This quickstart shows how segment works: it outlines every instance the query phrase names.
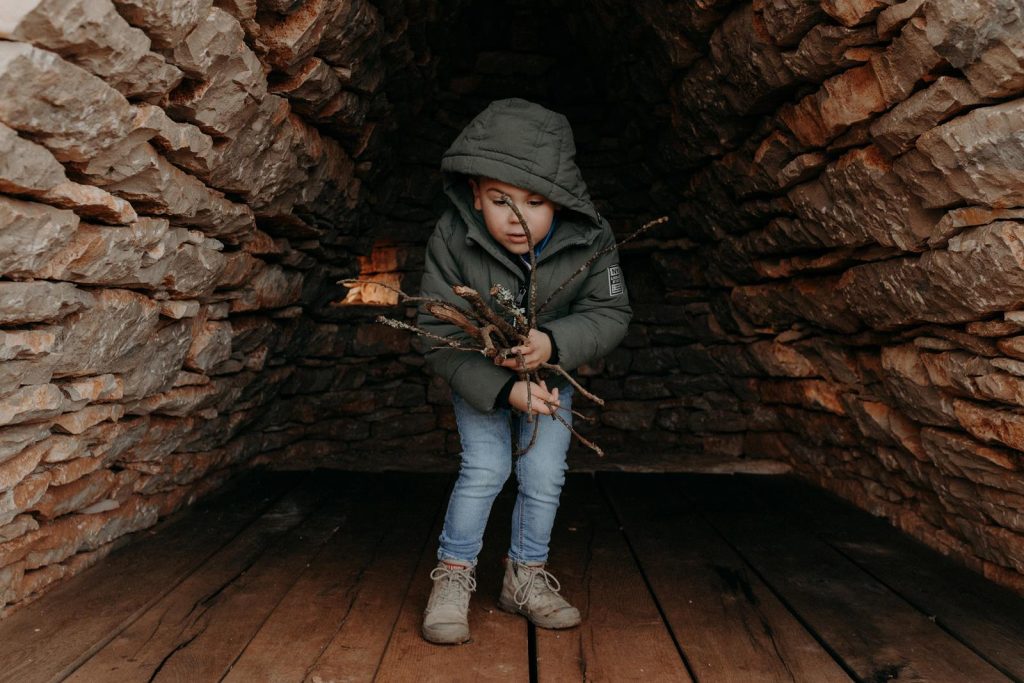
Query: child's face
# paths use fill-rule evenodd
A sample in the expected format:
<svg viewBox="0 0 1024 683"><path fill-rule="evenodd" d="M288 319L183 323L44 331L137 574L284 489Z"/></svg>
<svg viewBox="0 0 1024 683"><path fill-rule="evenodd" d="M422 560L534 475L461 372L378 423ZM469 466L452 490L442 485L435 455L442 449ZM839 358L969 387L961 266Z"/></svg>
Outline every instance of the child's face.
<svg viewBox="0 0 1024 683"><path fill-rule="evenodd" d="M525 233L512 209L501 202L502 193L506 194L516 203L528 225L535 245L545 238L550 230L557 204L541 195L494 179L480 178L479 180L469 179L474 197L474 207L483 214L484 221L490 235L510 252L516 254L528 254L529 248Z"/></svg>

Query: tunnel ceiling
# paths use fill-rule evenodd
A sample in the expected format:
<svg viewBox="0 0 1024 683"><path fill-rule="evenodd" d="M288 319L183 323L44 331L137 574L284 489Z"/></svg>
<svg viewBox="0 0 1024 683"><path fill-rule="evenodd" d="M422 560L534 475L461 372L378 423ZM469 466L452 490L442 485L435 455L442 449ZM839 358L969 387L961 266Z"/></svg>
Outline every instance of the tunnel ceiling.
<svg viewBox="0 0 1024 683"><path fill-rule="evenodd" d="M350 293L335 282L356 275L416 291L425 240L444 205L437 169L441 153L465 123L492 99L519 95L566 113L573 125L583 171L599 208L621 235L653 216L670 215L670 224L621 252L636 317L623 347L579 374L608 404L584 430L610 453L605 461L574 452L575 466L795 473L855 502L1003 584L1024 593L1024 251L1024 183L1024 11L1015 0L780 0L477 2L466 0L7 0L0 10L0 606L16 607L101 558L125 538L253 466L451 469L459 448L445 387L425 374L415 340L372 322L377 313L397 314L376 288Z"/></svg>

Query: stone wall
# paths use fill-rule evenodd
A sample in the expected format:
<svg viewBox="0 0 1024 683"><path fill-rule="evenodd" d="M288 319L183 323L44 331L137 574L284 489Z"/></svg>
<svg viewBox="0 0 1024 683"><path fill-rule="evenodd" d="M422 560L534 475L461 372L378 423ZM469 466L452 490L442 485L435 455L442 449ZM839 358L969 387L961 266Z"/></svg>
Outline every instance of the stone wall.
<svg viewBox="0 0 1024 683"><path fill-rule="evenodd" d="M0 603L14 608L248 466L452 469L458 444L444 386L425 375L415 339L372 323L375 314L413 314L390 306L346 305L338 279L359 273L416 290L424 243L443 204L436 168L441 153L464 123L493 98L523 95L566 113L575 127L581 165L600 209L622 235L646 219L667 212L673 223L621 253L637 316L624 346L580 374L609 404L586 431L609 451L603 462L581 449L572 455L575 466L795 472L852 500L1004 584L1024 592L1024 412L1024 274L1022 270L1024 15L1014 0L781 0L623 3L616 0L486 3L450 0L11 0L0 11Z"/></svg>
<svg viewBox="0 0 1024 683"><path fill-rule="evenodd" d="M417 292L425 242L446 205L437 168L443 152L466 123L494 99L516 95L544 103L570 117L577 142L579 162L602 214L624 235L659 211L677 214L675 206L659 206L650 195L651 184L665 182L665 175L649 168L652 135L669 124L649 118L650 96L665 97L668 89L656 83L649 93L637 93L637 74L625 70L599 48L612 35L610 27L573 25L574 4L565 3L540 13L532 1L517 0L496 8L480 3L428 21L420 49L431 58L422 67L408 66L409 75L391 74L383 86L398 118L380 173L369 173L364 182L365 207L373 226L361 275ZM302 399L279 407L303 415L284 419L308 425L297 439L259 458L278 467L300 468L321 465L350 468L454 469L459 446L446 386L424 374L418 340L373 323L375 315L412 316L414 311L385 306L323 306L314 313L348 331L346 346L321 350L320 359L334 354L329 370L346 376L327 388L322 361L314 372L321 380L295 386ZM707 317L702 304L680 290L669 272L643 277L658 252L678 247L678 226L623 251L623 263L635 295L635 323L623 346L606 360L580 370L593 390L610 402L608 410L598 411L584 402L578 405L597 421L580 429L607 450L604 459L576 446L570 456L574 468L673 469L778 472L790 467L774 458L750 457L736 447L737 434L695 434L680 409L690 403L678 386L686 377L664 375L677 372L676 347L695 338L691 318ZM323 301L340 301L347 294L341 286L324 293ZM341 433L328 431L328 423L336 420ZM423 102L413 110L398 105Z"/></svg>
<svg viewBox="0 0 1024 683"><path fill-rule="evenodd" d="M278 398L306 379L295 360L311 349L340 344L338 328L303 315L329 265L344 268L354 261L361 182L387 114L379 90L386 44L399 49L402 38L380 31L377 9L365 2L305 3L319 12L278 15L293 4L197 0L11 0L0 11L0 426L0 605L21 603L55 581L95 562L129 534L212 490L262 452L292 437L268 421Z"/></svg>
<svg viewBox="0 0 1024 683"><path fill-rule="evenodd" d="M679 345L664 367L680 374L688 404L657 417L686 424L691 433L727 435L737 452L789 462L796 473L855 502L1003 584L1024 593L1024 368L1021 341L1024 337L1024 211L1024 7L1013 0L946 2L935 0L756 0L752 4L711 2L706 12L690 15L687 4L642 3L646 23L660 36L662 54L678 55L667 77L669 118L660 162L673 183L657 193L678 206L682 237L690 242L651 257L671 288L689 294L705 314L688 325L696 341Z"/></svg>
<svg viewBox="0 0 1024 683"><path fill-rule="evenodd" d="M603 461L578 448L571 460L578 467L778 471L787 466L1015 590L1024 590L1024 490L1021 421L1024 322L1020 249L1023 140L1018 119L1024 108L1024 15L1012 0L971 3L783 0L689 3L564 2L537 12L533 2L507 2L500 10L474 5L427 26L433 90L417 93L431 103L400 127L395 148L401 152L386 179L369 178L379 240L408 257L391 275L414 292L422 245L439 210L436 160L460 127L492 98L516 95L538 100L566 113L576 129L581 164L599 205L620 233L661 212L674 216L674 225L622 253L637 315L626 343L605 360L581 371L587 384L610 402L585 432L609 450ZM328 441L294 443L275 455L279 467L329 462L358 467L372 457L410 467L432 466L444 442L450 455L458 450L444 388L417 374L403 338L374 348L377 371L353 397L369 400L380 387L426 393L426 404L398 404L386 393L391 415L414 416L342 448ZM358 399L348 409L366 410Z"/></svg>

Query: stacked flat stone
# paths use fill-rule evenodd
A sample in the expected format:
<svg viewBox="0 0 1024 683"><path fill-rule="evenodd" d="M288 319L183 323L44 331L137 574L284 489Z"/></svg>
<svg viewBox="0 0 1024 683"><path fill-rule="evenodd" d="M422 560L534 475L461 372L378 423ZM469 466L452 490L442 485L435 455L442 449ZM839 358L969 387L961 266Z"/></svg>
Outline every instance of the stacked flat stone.
<svg viewBox="0 0 1024 683"><path fill-rule="evenodd" d="M215 3L207 0L10 0L0 10L0 606L18 606L60 578L76 573L110 551L124 537L225 483L273 440L251 424L260 422L295 369L291 351L313 337L336 337L338 326L300 320L304 283L324 268L312 255L350 224L361 186L354 167L372 138L374 123L366 116L383 71L377 11L366 2L305 2L303 12L288 14L295 4L251 3Z"/></svg>
<svg viewBox="0 0 1024 683"><path fill-rule="evenodd" d="M602 212L623 230L668 210L679 227L622 253L635 301L635 321L623 345L602 362L580 369L590 387L609 401L596 426L580 428L610 453L606 463L576 453L578 466L773 471L786 467L866 508L1003 584L1024 593L1022 378L1024 371L1024 264L1019 240L1024 212L1021 181L1024 42L1020 4L1012 0L951 3L925 0L768 0L689 3L562 0L553 4L579 50L590 49L591 73L604 82L607 101L571 108L582 166ZM331 401L337 414L271 456L280 467L332 463L351 467L440 465L430 454L459 451L443 385L423 382L402 338L362 326L353 336L344 381L311 392L312 402ZM407 136L414 160L377 189L389 223L380 234L414 256L380 270L402 275L414 268L430 217L423 188L436 192L419 163L433 163L458 125L438 134L437 123L466 121L473 107L451 104L462 97L475 102L503 93L488 76L506 84L518 74L528 86L555 58L548 42L529 43L550 16L504 45L476 55L475 71L436 85L450 97L435 104L444 111ZM530 2L515 2L502 15L511 25L528 20ZM449 60L473 64L455 45ZM352 359L360 354L376 354L376 365ZM451 36L442 18L430 30Z"/></svg>
<svg viewBox="0 0 1024 683"><path fill-rule="evenodd" d="M706 438L708 447L738 458L772 457L790 463L798 474L851 500L994 579L1024 594L1024 345L1024 250L1024 7L1015 0L798 1L760 0L732 9L709 35L704 52L673 79L673 160L686 168L681 219L692 244L656 255L666 277L701 300L687 305L706 313L693 343L663 351L688 403L679 408L660 403L654 424Z"/></svg>

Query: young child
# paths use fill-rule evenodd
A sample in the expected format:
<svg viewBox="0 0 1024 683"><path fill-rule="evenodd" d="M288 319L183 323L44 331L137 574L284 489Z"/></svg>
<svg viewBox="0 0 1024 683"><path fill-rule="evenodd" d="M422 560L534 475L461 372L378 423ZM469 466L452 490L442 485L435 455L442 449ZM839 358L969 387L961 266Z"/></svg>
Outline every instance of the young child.
<svg viewBox="0 0 1024 683"><path fill-rule="evenodd" d="M495 101L470 122L443 156L444 189L454 206L442 215L428 244L421 295L465 305L451 290L456 283L475 288L493 308L489 293L493 285L502 284L528 308L529 249L525 233L512 209L500 201L504 192L516 203L527 223L535 245L538 304L543 302L594 255L616 243L609 225L595 209L576 163L573 135L566 117L519 98ZM519 488L512 515L512 531L499 605L545 628L567 628L579 624L580 613L559 595L559 583L545 568L551 532L564 480L571 433L553 418L534 417L538 434L532 447L513 461L513 438L523 449L529 442L535 423L527 421L527 383L518 379L516 358L498 364L478 353L455 350L440 345L427 352L427 365L449 383L462 447L461 468L448 505L437 554L439 562L430 575L434 583L421 629L427 641L444 644L463 643L470 638L467 615L470 595L476 588L475 568L491 506L514 466ZM615 250L590 265L552 300L520 349L527 369L554 362L569 371L610 352L623 339L632 314ZM572 386L556 374L531 386L530 412L542 416L550 414L549 401L567 422L571 422ZM456 326L439 321L421 310L417 324L438 336L464 339L468 336Z"/></svg>

